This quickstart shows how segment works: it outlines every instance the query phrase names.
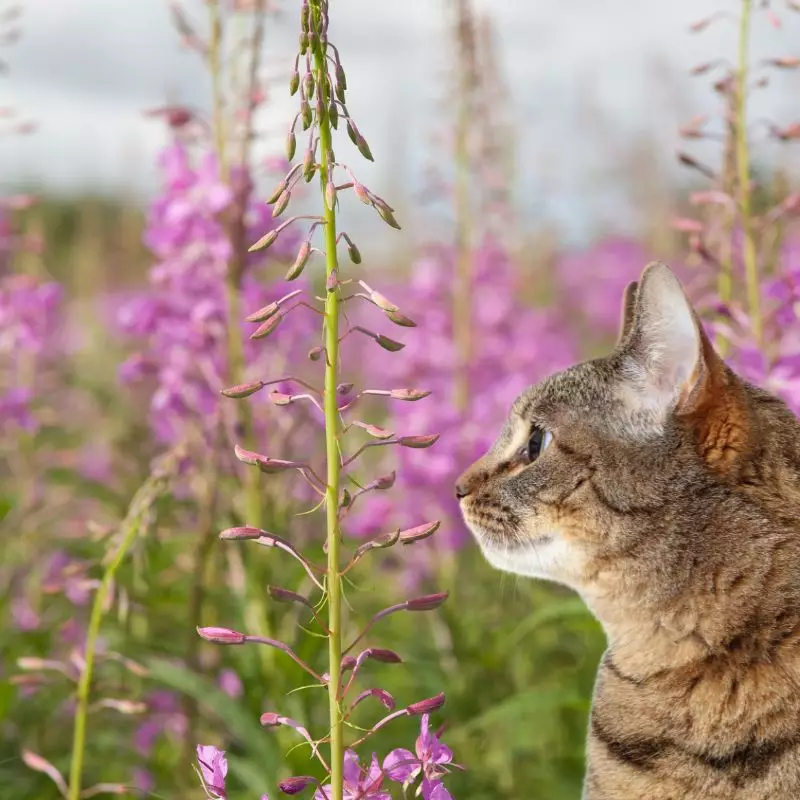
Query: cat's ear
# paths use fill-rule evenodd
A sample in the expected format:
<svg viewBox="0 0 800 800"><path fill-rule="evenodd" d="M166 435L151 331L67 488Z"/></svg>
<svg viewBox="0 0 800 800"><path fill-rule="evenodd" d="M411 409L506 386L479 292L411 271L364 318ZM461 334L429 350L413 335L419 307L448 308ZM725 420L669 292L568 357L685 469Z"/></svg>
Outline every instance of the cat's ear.
<svg viewBox="0 0 800 800"><path fill-rule="evenodd" d="M638 282L631 282L627 286L624 292L621 314L621 319L620 330L617 341L618 346L622 344L628 336L631 330L634 316L636 297L638 286Z"/></svg>
<svg viewBox="0 0 800 800"><path fill-rule="evenodd" d="M678 280L665 264L654 262L646 267L634 292L630 286L626 294L626 304L633 303L630 318L623 326L620 345L624 374L634 393L638 405L653 412L665 413L689 402L706 374L707 341L695 313Z"/></svg>

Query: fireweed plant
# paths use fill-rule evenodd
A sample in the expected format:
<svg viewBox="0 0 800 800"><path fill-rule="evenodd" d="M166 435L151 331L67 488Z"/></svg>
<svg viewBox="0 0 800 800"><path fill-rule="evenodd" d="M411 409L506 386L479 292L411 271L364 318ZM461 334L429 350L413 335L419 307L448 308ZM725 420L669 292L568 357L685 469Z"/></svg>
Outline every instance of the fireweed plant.
<svg viewBox="0 0 800 800"><path fill-rule="evenodd" d="M300 44L290 82L290 93L299 93L300 107L287 138L287 157L294 158L298 126L308 137L303 159L292 167L270 198L274 217L282 216L299 184L318 178L323 212L317 216L292 216L249 248L254 252L270 247L296 222L309 220L308 231L285 278L297 280L314 254L323 255L325 266L324 299L296 290L246 317L256 327L250 337L257 340L273 335L289 314L310 311L323 317L323 342L308 354L323 367L323 386L292 377L239 384L223 391L223 395L241 400L267 388L271 400L278 405L311 404L324 419L325 449L324 470L317 470L311 460L290 460L235 447L238 459L264 474L300 474L319 498L318 507L325 507L327 564L323 567L314 564L287 538L248 525L222 531L224 540L252 540L300 562L318 599L279 587L268 588L272 600L306 606L317 631L328 639L328 665L321 671L303 661L289 645L272 638L219 627L198 628L201 638L223 645L259 644L279 650L309 674L313 685L325 688L328 695L328 729L314 736L299 722L270 710L260 717L264 727L289 726L306 740L323 773L323 780L310 775L289 778L278 783L281 793L292 795L314 788L316 800L390 799L390 781L408 788L415 783L425 800L445 800L450 797L442 782L453 756L429 729L429 715L445 704L444 693L398 708L394 696L379 687L359 690L358 680L368 662L399 663L403 659L393 650L365 645L365 636L385 617L404 611L421 612L437 609L447 598L446 592L414 597L381 610L352 638L346 638L344 605L346 578L369 553L399 544L409 545L433 535L440 522L424 522L367 540L345 558L342 525L344 515L363 495L389 489L395 481L394 473L366 480L359 474L361 457L375 447L426 449L437 443L438 434L398 434L351 415L372 396L402 402L418 402L430 393L416 388L360 388L342 380L341 343L353 336L365 337L387 352L402 350L403 344L383 334L348 322L347 305L364 301L377 307L390 321L403 328L415 325L397 306L365 282L346 276L338 259L338 245L344 240L352 263L361 263L360 251L347 233L337 231L338 194L349 189L393 228L399 228L390 206L360 182L352 169L335 158L332 134L342 125L363 158L373 159L368 143L350 115L346 103L347 81L338 50L328 39L329 7L327 0L311 0L302 4ZM355 749L394 720L411 716L423 720L415 754L397 748L380 761L375 753L363 765ZM224 798L227 763L220 750L204 745L197 749L199 772L209 797ZM354 710L367 700L376 702L390 712L368 727L354 724ZM296 383L293 393L275 390L275 384ZM353 435L361 435L362 444L349 444ZM317 233L322 237L321 249L312 244Z"/></svg>
<svg viewBox="0 0 800 800"><path fill-rule="evenodd" d="M718 344L747 378L783 396L797 412L800 408L800 374L796 356L798 337L797 299L798 241L790 235L792 222L800 211L800 195L787 191L784 186L764 187L755 180L751 166L752 143L757 137L781 144L800 140L800 122L780 125L768 120L751 121L747 107L752 93L770 86L771 73L800 68L800 56L788 55L766 58L753 65L750 54L752 25L757 11L761 11L769 23L779 29L783 22L768 2L755 7L751 0L742 0L738 16L723 10L690 25L692 33L700 33L713 24L734 21L738 36L736 62L718 58L696 65L690 72L696 76L713 75L713 89L722 100L722 131L714 131L711 116L696 116L681 127L680 134L686 140L718 140L723 144L719 168L715 170L687 152L678 152L680 162L706 178L711 187L691 193L689 203L698 209L698 217L678 217L672 222L675 229L687 233L693 264L707 267L709 275L716 276L716 292L698 286L698 291L705 296ZM796 3L785 3L786 9L800 11Z"/></svg>

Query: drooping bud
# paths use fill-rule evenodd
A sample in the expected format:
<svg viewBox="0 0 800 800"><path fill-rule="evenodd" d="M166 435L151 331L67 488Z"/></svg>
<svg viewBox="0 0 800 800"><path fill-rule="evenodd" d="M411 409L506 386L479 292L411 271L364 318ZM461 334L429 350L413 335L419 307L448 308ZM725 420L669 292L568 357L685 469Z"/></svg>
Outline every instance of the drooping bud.
<svg viewBox="0 0 800 800"><path fill-rule="evenodd" d="M311 245L309 241L304 241L299 248L295 261L286 274L285 279L288 281L295 280L302 272L307 262L311 252Z"/></svg>
<svg viewBox="0 0 800 800"><path fill-rule="evenodd" d="M335 209L336 199L336 188L333 182L330 179L326 185L325 192L325 202L328 209L332 211Z"/></svg>
<svg viewBox="0 0 800 800"><path fill-rule="evenodd" d="M394 389L389 391L389 396L393 399L412 402L426 398L431 394L430 390L412 389Z"/></svg>
<svg viewBox="0 0 800 800"><path fill-rule="evenodd" d="M291 198L291 192L288 190L284 190L281 194L273 206L272 215L275 218L279 217L286 209Z"/></svg>
<svg viewBox="0 0 800 800"><path fill-rule="evenodd" d="M288 182L286 178L284 178L276 185L273 191L266 201L268 205L275 203L282 194L287 187L288 186Z"/></svg>
<svg viewBox="0 0 800 800"><path fill-rule="evenodd" d="M288 162L294 158L296 151L296 137L294 131L290 131L287 136L285 144L285 151Z"/></svg>
<svg viewBox="0 0 800 800"><path fill-rule="evenodd" d="M358 182L359 181L354 181L353 188L354 192L358 198L361 202L367 205L371 205L372 203L369 193L364 185Z"/></svg>
<svg viewBox="0 0 800 800"><path fill-rule="evenodd" d="M340 502L340 507L345 508L349 507L352 501L352 497L350 493L346 488L342 492L342 496Z"/></svg>
<svg viewBox="0 0 800 800"><path fill-rule="evenodd" d="M310 182L314 175L316 169L315 156L312 147L306 150L303 163L303 176L306 182Z"/></svg>
<svg viewBox="0 0 800 800"><path fill-rule="evenodd" d="M354 385L353 383L340 383L336 388L337 394L341 395L345 395L349 394L352 390Z"/></svg>
<svg viewBox="0 0 800 800"><path fill-rule="evenodd" d="M402 658L394 651L383 648L369 648L358 655L356 661L370 659L383 663L402 663Z"/></svg>
<svg viewBox="0 0 800 800"><path fill-rule="evenodd" d="M429 435L407 436L398 438L398 443L402 446L417 449L424 449L430 447L436 443L440 437L439 433Z"/></svg>
<svg viewBox="0 0 800 800"><path fill-rule="evenodd" d="M354 700L351 706L351 710L368 697L374 697L388 710L393 710L396 704L393 696L386 690L378 688L363 690Z"/></svg>
<svg viewBox="0 0 800 800"><path fill-rule="evenodd" d="M348 238L346 236L348 243L348 255L352 263L357 265L361 263L362 259L360 252L356 245Z"/></svg>
<svg viewBox="0 0 800 800"><path fill-rule="evenodd" d="M310 602L304 597L298 593L284 588L273 586L268 586L267 590L270 597L278 602L292 603L298 603L310 607Z"/></svg>
<svg viewBox="0 0 800 800"><path fill-rule="evenodd" d="M304 99L301 103L300 110L301 118L304 131L311 127L313 117L311 107L307 100Z"/></svg>
<svg viewBox="0 0 800 800"><path fill-rule="evenodd" d="M309 786L314 785L318 785L319 781L315 778L308 776L298 776L289 778L282 781L278 784L280 791L287 795L296 795L303 791Z"/></svg>
<svg viewBox="0 0 800 800"><path fill-rule="evenodd" d="M359 284L368 292L370 300L383 311L399 311L398 307L382 294L373 289L363 281L359 281Z"/></svg>
<svg viewBox="0 0 800 800"><path fill-rule="evenodd" d="M411 528L400 532L399 539L402 544L410 544L428 538L436 532L440 526L440 520Z"/></svg>
<svg viewBox="0 0 800 800"><path fill-rule="evenodd" d="M338 84L345 90L347 89L347 84L346 75L341 63L337 60L335 68L335 78Z"/></svg>
<svg viewBox="0 0 800 800"><path fill-rule="evenodd" d="M441 693L435 696L412 704L407 707L406 711L410 716L414 716L431 713L441 708L445 703L445 695Z"/></svg>
<svg viewBox="0 0 800 800"><path fill-rule="evenodd" d="M242 399L250 396L262 389L265 385L263 381L257 381L250 383L237 385L221 391L221 394L226 397L234 399Z"/></svg>
<svg viewBox="0 0 800 800"><path fill-rule="evenodd" d="M338 129L338 124L339 116L336 101L332 100L328 108L328 115L331 125L334 129Z"/></svg>
<svg viewBox="0 0 800 800"><path fill-rule="evenodd" d="M393 471L389 474L378 478L368 484L364 489L367 490L373 489L378 490L386 490L390 488L394 485L396 478L396 473Z"/></svg>
<svg viewBox="0 0 800 800"><path fill-rule="evenodd" d="M358 134L355 126L349 118L346 126L348 136L353 143L353 144L357 146L358 138Z"/></svg>
<svg viewBox="0 0 800 800"><path fill-rule="evenodd" d="M433 610L441 606L447 599L450 593L446 592L431 594L412 599L407 601L406 607L408 611L424 611Z"/></svg>
<svg viewBox="0 0 800 800"><path fill-rule="evenodd" d="M290 77L289 90L290 96L296 94L300 84L300 79L299 72L295 69Z"/></svg>
<svg viewBox="0 0 800 800"><path fill-rule="evenodd" d="M375 338L376 343L387 351L394 352L401 350L405 347L405 344L391 339L379 333Z"/></svg>
<svg viewBox="0 0 800 800"><path fill-rule="evenodd" d="M310 100L314 96L315 86L315 80L312 72L307 72L304 78L304 90L306 98Z"/></svg>
<svg viewBox="0 0 800 800"><path fill-rule="evenodd" d="M390 210L386 207L375 203L375 207L380 217L391 227L401 231L401 227Z"/></svg>
<svg viewBox="0 0 800 800"><path fill-rule="evenodd" d="M786 69L792 69L800 67L800 57L796 56L782 56L772 59L767 59L765 63L775 67Z"/></svg>
<svg viewBox="0 0 800 800"><path fill-rule="evenodd" d="M364 158L370 161L375 161L367 141L363 136L359 134L356 141L356 146Z"/></svg>
<svg viewBox="0 0 800 800"><path fill-rule="evenodd" d="M268 248L277 240L279 233L277 229L273 229L260 239L254 244L248 248L248 252L254 252Z"/></svg>
<svg viewBox="0 0 800 800"><path fill-rule="evenodd" d="M230 629L218 627L198 627L197 631L201 638L214 643L232 645L240 645L245 643L246 639L245 634Z"/></svg>
<svg viewBox="0 0 800 800"><path fill-rule="evenodd" d="M394 433L375 425L356 420L351 424L366 431L371 437L381 440L389 439L393 437Z"/></svg>
<svg viewBox="0 0 800 800"><path fill-rule="evenodd" d="M326 291L330 293L336 291L338 284L338 269L333 269L327 277L326 280Z"/></svg>
<svg viewBox="0 0 800 800"><path fill-rule="evenodd" d="M282 406L290 404L292 401L292 395L282 393L276 390L272 390L267 396L274 405Z"/></svg>
<svg viewBox="0 0 800 800"><path fill-rule="evenodd" d="M316 362L320 359L323 351L322 347L317 346L311 349L308 354L308 358L312 361Z"/></svg>
<svg viewBox="0 0 800 800"><path fill-rule="evenodd" d="M252 340L264 338L272 333L278 326L283 319L283 315L277 314L268 319L263 323L248 337Z"/></svg>
<svg viewBox="0 0 800 800"><path fill-rule="evenodd" d="M343 104L346 102L345 88L343 87L341 83L336 83L334 92L337 100Z"/></svg>
<svg viewBox="0 0 800 800"><path fill-rule="evenodd" d="M394 323L400 326L407 327L417 327L415 322L398 311L387 311L387 317Z"/></svg>
<svg viewBox="0 0 800 800"><path fill-rule="evenodd" d="M223 540L254 540L260 538L265 532L258 528L247 526L241 526L225 529L219 534L219 538Z"/></svg>
<svg viewBox="0 0 800 800"><path fill-rule="evenodd" d="M299 37L299 49L301 55L305 55L309 46L309 35L310 37L309 31L303 30Z"/></svg>

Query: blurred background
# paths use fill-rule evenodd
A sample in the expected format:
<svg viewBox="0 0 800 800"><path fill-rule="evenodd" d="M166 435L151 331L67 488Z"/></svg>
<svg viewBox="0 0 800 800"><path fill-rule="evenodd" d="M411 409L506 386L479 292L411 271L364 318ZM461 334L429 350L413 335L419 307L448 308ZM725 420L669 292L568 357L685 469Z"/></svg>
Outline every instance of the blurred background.
<svg viewBox="0 0 800 800"><path fill-rule="evenodd" d="M276 606L264 592L269 583L307 591L305 571L271 552L216 541L221 528L259 522L321 559L322 516L301 514L314 506L314 494L283 475L248 478L231 454L234 441L279 457L323 459L318 414L309 406L282 408L259 395L241 402L219 398L221 388L251 380L320 375L308 352L320 342L318 320L296 313L266 342L252 342L243 316L295 289L319 286L319 261L295 285L283 282L302 239L291 227L264 253L248 254L248 246L277 225L265 201L287 168L285 139L298 105L286 90L297 48L299 2L284 0L142 0L117 6L98 0L0 2L0 154L0 754L0 787L6 797L47 800L71 772L77 688L94 653L82 779L89 792L159 797L203 797L191 764L196 743L213 743L229 752L229 797L277 796L276 780L313 769L292 735L261 730L258 715L274 709L324 730L327 708L318 690L294 692L304 674L279 652L215 647L197 640L196 625L222 625L276 635L318 666L326 643L302 632L307 619L292 606ZM348 194L340 197L340 218L364 261L354 272L397 303L418 327L388 329L379 312L353 311L353 318L406 343L391 355L353 338L344 343L344 378L359 387L420 387L433 393L422 402L370 407L371 420L398 432L442 435L434 449L387 454L377 447L358 476L362 484L396 470L392 490L366 492L345 519L349 544L391 529L442 520L432 539L370 561L347 589L354 623L409 595L447 589L451 599L428 619L395 615L372 637L404 655L406 666L375 665L374 679L404 703L447 690L447 706L436 716L459 765L447 786L461 800L579 798L590 693L604 639L597 624L568 590L498 574L482 561L451 502L454 477L490 444L517 393L547 374L613 346L622 290L653 257L674 265L730 360L748 377L798 404L796 278L800 265L799 195L800 8L793 2L570 0L559 5L473 0L408 0L401 4L335 0L330 31L347 73L348 108L375 157L368 163L340 130L335 152L370 190L391 203L402 230L392 230ZM374 739L376 752L413 745L416 726L408 719ZM318 213L320 197L314 182L295 191L293 213ZM91 626L92 603L102 585L107 596ZM107 570L120 546L124 555L112 578ZM297 160L307 147L298 127Z"/></svg>

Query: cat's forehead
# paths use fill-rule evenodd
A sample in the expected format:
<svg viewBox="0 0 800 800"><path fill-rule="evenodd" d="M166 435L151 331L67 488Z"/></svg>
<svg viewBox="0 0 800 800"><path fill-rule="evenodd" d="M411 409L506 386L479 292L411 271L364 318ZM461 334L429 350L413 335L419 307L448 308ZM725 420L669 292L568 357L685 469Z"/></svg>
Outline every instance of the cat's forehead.
<svg viewBox="0 0 800 800"><path fill-rule="evenodd" d="M611 410L616 398L613 388L616 383L614 370L607 360L597 360L578 364L551 376L529 388L518 397L512 408L512 416L530 424L540 424L555 423L567 416L604 413Z"/></svg>

